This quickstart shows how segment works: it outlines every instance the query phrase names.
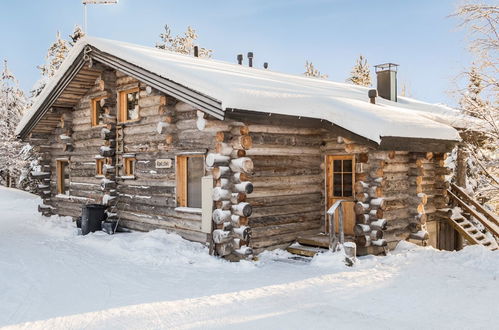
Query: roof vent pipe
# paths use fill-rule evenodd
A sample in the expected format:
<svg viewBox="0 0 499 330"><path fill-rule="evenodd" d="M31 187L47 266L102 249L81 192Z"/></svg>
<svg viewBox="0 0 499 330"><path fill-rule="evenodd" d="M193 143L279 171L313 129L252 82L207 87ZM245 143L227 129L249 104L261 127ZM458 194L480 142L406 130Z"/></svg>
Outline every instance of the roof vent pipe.
<svg viewBox="0 0 499 330"><path fill-rule="evenodd" d="M249 67L253 67L253 52L248 52L247 56L248 58L248 63Z"/></svg>
<svg viewBox="0 0 499 330"><path fill-rule="evenodd" d="M242 54L238 54L237 57L237 61L239 65L242 65L243 60L243 56Z"/></svg>
<svg viewBox="0 0 499 330"><path fill-rule="evenodd" d="M263 69L268 69L268 62L264 62L263 67L265 68Z"/></svg>
<svg viewBox="0 0 499 330"><path fill-rule="evenodd" d="M383 63L385 64L376 65L375 67L377 78L377 88L379 96L388 100L392 101L397 102L397 70L398 64L390 63Z"/></svg>
<svg viewBox="0 0 499 330"><path fill-rule="evenodd" d="M368 92L368 96L370 100L370 103L375 104L376 104L377 90L375 89L370 89Z"/></svg>
<svg viewBox="0 0 499 330"><path fill-rule="evenodd" d="M198 46L194 46L194 57L199 57L199 50Z"/></svg>

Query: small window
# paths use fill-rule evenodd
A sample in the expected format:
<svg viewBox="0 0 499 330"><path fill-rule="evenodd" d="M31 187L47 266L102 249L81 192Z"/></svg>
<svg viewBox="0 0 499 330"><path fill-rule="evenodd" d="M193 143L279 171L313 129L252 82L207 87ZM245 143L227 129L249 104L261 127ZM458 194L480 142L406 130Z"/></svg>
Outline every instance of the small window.
<svg viewBox="0 0 499 330"><path fill-rule="evenodd" d="M329 174L331 176L332 182L331 186L332 197L353 197L353 182L354 170L353 157L349 156L330 156L329 161L333 163L328 164L331 171Z"/></svg>
<svg viewBox="0 0 499 330"><path fill-rule="evenodd" d="M129 158L124 158L124 176L129 177L134 176L135 168L135 164L136 158L132 157L127 157Z"/></svg>
<svg viewBox="0 0 499 330"><path fill-rule="evenodd" d="M58 194L62 194L69 195L70 176L69 175L69 162L66 160L57 160L56 166L57 176L57 190Z"/></svg>
<svg viewBox="0 0 499 330"><path fill-rule="evenodd" d="M92 99L91 104L92 102L92 107L91 120L92 126L103 126L104 124L104 117L105 113L104 109L101 105L101 100L105 98L106 97L100 97Z"/></svg>
<svg viewBox="0 0 499 330"><path fill-rule="evenodd" d="M103 172L105 161L103 158L99 158L97 159L96 160L96 175L99 176L103 176L104 174L104 170Z"/></svg>
<svg viewBox="0 0 499 330"><path fill-rule="evenodd" d="M120 107L119 116L119 121L122 122L134 121L139 119L139 109L138 102L139 92L139 88L136 88L128 90L119 92Z"/></svg>
<svg viewBox="0 0 499 330"><path fill-rule="evenodd" d="M204 155L183 155L181 156L177 156L176 170L177 182L177 203L179 207L201 208L202 203L201 180L204 174Z"/></svg>

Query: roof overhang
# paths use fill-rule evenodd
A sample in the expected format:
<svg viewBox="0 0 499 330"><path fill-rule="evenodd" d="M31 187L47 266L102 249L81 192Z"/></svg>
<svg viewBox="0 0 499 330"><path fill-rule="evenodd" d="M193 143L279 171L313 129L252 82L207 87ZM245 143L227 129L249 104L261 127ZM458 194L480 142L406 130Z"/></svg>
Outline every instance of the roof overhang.
<svg viewBox="0 0 499 330"><path fill-rule="evenodd" d="M102 52L96 48L87 45L65 69L65 70L53 86L46 86L51 89L45 93L43 93L38 97L44 97L39 104L35 102L33 112L26 122L22 123L17 135L19 138L24 140L32 131L35 126L51 111L51 108L57 106L57 102L64 92L86 63L91 67L94 61L127 74L167 94L196 107L218 119L224 119L224 112L222 108L221 102L202 94L187 87L160 76L123 60L115 56Z"/></svg>

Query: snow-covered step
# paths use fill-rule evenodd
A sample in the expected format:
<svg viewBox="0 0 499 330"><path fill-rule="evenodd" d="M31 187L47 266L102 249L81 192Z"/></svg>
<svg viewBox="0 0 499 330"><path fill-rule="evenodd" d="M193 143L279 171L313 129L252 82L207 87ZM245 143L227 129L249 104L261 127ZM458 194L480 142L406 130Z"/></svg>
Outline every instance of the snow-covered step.
<svg viewBox="0 0 499 330"><path fill-rule="evenodd" d="M288 252L299 255L308 257L312 257L319 253L322 253L328 251L328 249L322 247L318 247L302 245L299 243L295 243L290 246L287 249Z"/></svg>

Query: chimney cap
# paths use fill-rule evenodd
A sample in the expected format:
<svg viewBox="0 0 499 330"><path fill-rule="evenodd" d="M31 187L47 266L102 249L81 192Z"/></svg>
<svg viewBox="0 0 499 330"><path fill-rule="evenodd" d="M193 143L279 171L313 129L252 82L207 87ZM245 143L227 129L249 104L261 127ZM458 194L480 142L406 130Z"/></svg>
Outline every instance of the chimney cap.
<svg viewBox="0 0 499 330"><path fill-rule="evenodd" d="M388 70L391 71L397 71L397 67L400 65L393 63L389 62L387 63L379 64L374 66L376 70L376 72Z"/></svg>
<svg viewBox="0 0 499 330"><path fill-rule="evenodd" d="M253 52L248 52L247 55L248 58L253 58L254 56L253 57Z"/></svg>

